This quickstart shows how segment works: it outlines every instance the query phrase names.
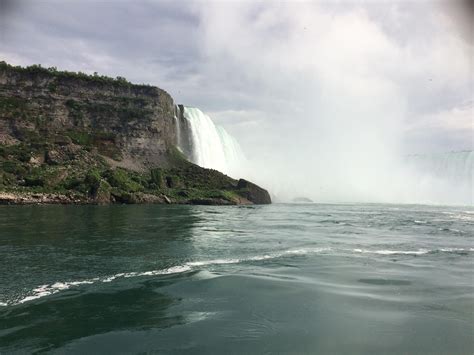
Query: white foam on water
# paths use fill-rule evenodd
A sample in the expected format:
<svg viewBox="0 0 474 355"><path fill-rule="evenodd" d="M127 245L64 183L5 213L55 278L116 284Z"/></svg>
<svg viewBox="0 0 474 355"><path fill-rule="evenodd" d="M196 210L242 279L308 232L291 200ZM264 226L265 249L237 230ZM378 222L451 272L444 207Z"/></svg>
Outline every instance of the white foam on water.
<svg viewBox="0 0 474 355"><path fill-rule="evenodd" d="M67 282L57 282L51 285L43 285L39 286L32 291L32 295L23 298L17 301L16 304L20 304L36 299L51 295L70 288L72 286L76 286L84 284L92 284L97 281L92 279L92 280L75 281Z"/></svg>
<svg viewBox="0 0 474 355"><path fill-rule="evenodd" d="M218 314L217 312L192 312L186 315L185 316L186 320L186 324L198 322L212 317Z"/></svg>
<svg viewBox="0 0 474 355"><path fill-rule="evenodd" d="M458 248L455 247L451 248L440 248L439 251L446 252L470 252L474 251L474 248Z"/></svg>
<svg viewBox="0 0 474 355"><path fill-rule="evenodd" d="M286 253L289 254L305 254L320 253L330 251L333 249L329 247L317 247L319 248L300 249L296 249L287 251Z"/></svg>
<svg viewBox="0 0 474 355"><path fill-rule="evenodd" d="M272 259L278 257L282 255L274 255L276 256L268 255L260 255L262 256L257 256L246 259L249 261L256 261Z"/></svg>
<svg viewBox="0 0 474 355"><path fill-rule="evenodd" d="M59 282L49 285L47 284L39 286L31 291L29 295L19 300L8 302L0 302L0 306L6 306L20 304L58 293L58 292L70 289L72 287L88 284L93 284L99 282L104 283L108 283L120 278L128 278L146 276L152 276L173 274L177 274L189 271L196 267L213 265L230 264L235 264L248 261L257 261L273 259L289 255L304 255L312 253L317 253L331 250L331 248L312 248L306 249L294 249L249 257L240 259L235 258L227 259L219 259L198 261L188 262L183 265L174 266L169 268L139 272L118 273L110 276L100 278L98 277L90 279L78 281Z"/></svg>
<svg viewBox="0 0 474 355"><path fill-rule="evenodd" d="M103 283L108 283L121 278L126 278L175 274L183 273L204 266L232 264L247 262L269 260L292 255L304 255L327 252L333 250L331 247L319 247L317 248L303 248L278 251L270 253L243 258L216 259L187 262L183 265L174 266L169 268L139 272L118 273L114 275L100 278L98 277L80 281L58 282L48 285L41 285L29 292L29 295L21 299L8 302L0 302L0 306L7 306L20 304L58 293L58 292L70 289L70 288L86 284ZM358 248L348 250L352 252L383 255L421 255L439 252L451 253L464 252L474 252L474 248L467 248L446 247L432 250L425 249L411 250L392 250L386 249L374 250Z"/></svg>
<svg viewBox="0 0 474 355"><path fill-rule="evenodd" d="M331 250L331 248L326 247L320 248L296 249L288 250L266 254L249 257L240 259L218 259L201 261L189 262L185 264L192 267L201 266L211 265L228 264L236 264L241 262L266 260L278 258L282 257L286 255L304 255L314 253L318 253Z"/></svg>
<svg viewBox="0 0 474 355"><path fill-rule="evenodd" d="M439 251L446 252L467 252L474 251L474 248L440 248Z"/></svg>
<svg viewBox="0 0 474 355"><path fill-rule="evenodd" d="M100 280L104 283L107 283L112 281L116 279L117 278L126 276L125 275L125 273L118 273L120 274L113 275L104 279Z"/></svg>
<svg viewBox="0 0 474 355"><path fill-rule="evenodd" d="M358 249L351 250L356 253L366 253L384 255L421 255L439 252L444 252L448 253L453 252L470 252L474 251L474 248L457 248L447 247L443 248L428 250L429 249L408 250L410 251L402 250L380 250Z"/></svg>
<svg viewBox="0 0 474 355"><path fill-rule="evenodd" d="M212 260L202 261L189 262L185 264L189 266L191 267L200 266L212 265L227 264L234 264L238 263L242 261L241 259L216 259Z"/></svg>
<svg viewBox="0 0 474 355"><path fill-rule="evenodd" d="M134 275L129 276L125 276L125 277L140 276L152 276L161 275L174 274L186 272L191 270L191 267L188 265L183 265L181 266L176 266L165 269L159 270L145 271L147 272L130 273Z"/></svg>
<svg viewBox="0 0 474 355"><path fill-rule="evenodd" d="M460 215L454 215L453 218L465 221L474 221L474 216L472 215L464 215L458 214Z"/></svg>
<svg viewBox="0 0 474 355"><path fill-rule="evenodd" d="M140 272L120 273L103 278L96 277L92 279L77 281L59 282L49 285L41 285L31 291L29 295L19 300L11 302L1 302L0 305L6 306L20 304L44 297L55 294L61 291L67 290L73 287L86 284L93 284L98 282L107 283L119 278L125 278L143 276L165 275L167 274L180 273L191 270L190 266L185 265L183 266L176 266L165 269Z"/></svg>
<svg viewBox="0 0 474 355"><path fill-rule="evenodd" d="M378 250L358 249L354 249L351 251L358 253L366 253L384 255L395 255L399 254L408 255L421 255L429 253L431 251L424 249L415 250L411 251L395 250Z"/></svg>

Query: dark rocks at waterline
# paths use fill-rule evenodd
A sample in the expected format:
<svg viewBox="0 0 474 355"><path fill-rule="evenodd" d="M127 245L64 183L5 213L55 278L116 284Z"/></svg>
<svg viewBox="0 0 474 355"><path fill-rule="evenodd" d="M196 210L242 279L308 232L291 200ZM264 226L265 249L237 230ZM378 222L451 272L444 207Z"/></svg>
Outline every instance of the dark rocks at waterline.
<svg viewBox="0 0 474 355"><path fill-rule="evenodd" d="M238 182L237 187L240 191L239 190L239 194L255 204L271 204L271 199L270 195L267 190L264 189L255 184L244 179L240 179Z"/></svg>

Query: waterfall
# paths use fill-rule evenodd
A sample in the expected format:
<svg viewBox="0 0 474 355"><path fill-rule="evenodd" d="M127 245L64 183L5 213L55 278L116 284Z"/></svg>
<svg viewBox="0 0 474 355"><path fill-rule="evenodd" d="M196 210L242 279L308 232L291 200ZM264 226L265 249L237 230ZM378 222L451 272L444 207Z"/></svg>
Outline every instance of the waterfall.
<svg viewBox="0 0 474 355"><path fill-rule="evenodd" d="M415 155L411 155L407 157L407 164L413 169L422 174L429 175L432 177L447 181L453 184L468 184L472 183L474 164L474 151L460 151L458 152L453 152L433 154Z"/></svg>
<svg viewBox="0 0 474 355"><path fill-rule="evenodd" d="M473 178L474 178L474 151L459 151L457 152L440 153L434 154L410 155L406 157L406 163L412 173L412 177L416 184L417 189L422 190L429 188L432 195L441 195L443 201L450 203L472 205L474 202Z"/></svg>
<svg viewBox="0 0 474 355"><path fill-rule="evenodd" d="M179 104L176 109L178 147L190 161L203 167L217 170L229 175L237 176L245 160L245 158L239 145L235 138L230 135L224 128L214 124L210 117L197 108L187 107Z"/></svg>

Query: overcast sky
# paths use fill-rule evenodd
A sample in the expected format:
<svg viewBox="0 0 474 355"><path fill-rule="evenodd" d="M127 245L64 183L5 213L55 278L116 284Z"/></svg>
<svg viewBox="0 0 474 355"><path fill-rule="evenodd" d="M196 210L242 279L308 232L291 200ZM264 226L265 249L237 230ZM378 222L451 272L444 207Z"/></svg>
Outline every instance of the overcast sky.
<svg viewBox="0 0 474 355"><path fill-rule="evenodd" d="M70 70L124 76L133 82L157 85L170 93L177 103L199 107L238 138L247 154L257 154L264 158L283 151L296 154L303 149L357 150L362 141L364 149L375 149L387 145L404 153L420 153L472 149L473 73L472 12L460 2L398 1L333 2L227 1L38 1L0 0L0 58L12 64L27 65L35 63Z"/></svg>

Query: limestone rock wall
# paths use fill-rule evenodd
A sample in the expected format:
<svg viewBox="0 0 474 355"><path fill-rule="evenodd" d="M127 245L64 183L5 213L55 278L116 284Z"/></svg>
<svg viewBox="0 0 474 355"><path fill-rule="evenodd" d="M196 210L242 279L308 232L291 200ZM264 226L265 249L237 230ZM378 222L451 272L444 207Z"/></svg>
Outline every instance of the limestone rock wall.
<svg viewBox="0 0 474 355"><path fill-rule="evenodd" d="M42 140L63 141L65 145L70 141L82 145L87 145L116 164L137 170L158 166L167 166L167 152L171 146L176 144L176 122L174 118L174 105L172 97L165 91L156 87L141 85L132 85L124 80L104 79L104 77L79 76L62 72L50 72L46 69L28 70L2 65L0 69L0 144L8 145L26 141Z"/></svg>

